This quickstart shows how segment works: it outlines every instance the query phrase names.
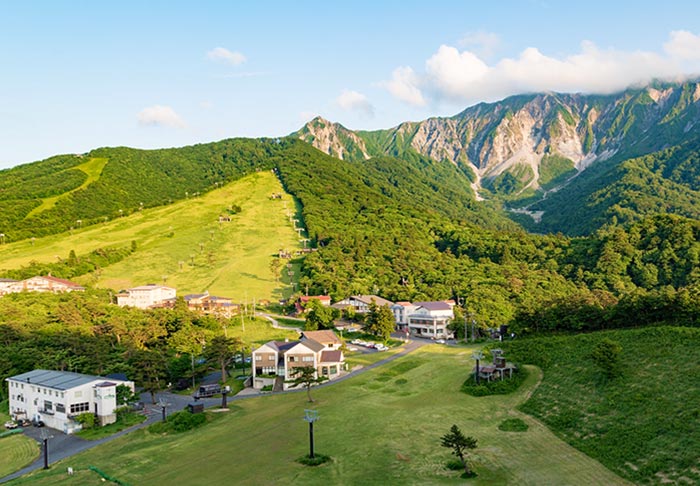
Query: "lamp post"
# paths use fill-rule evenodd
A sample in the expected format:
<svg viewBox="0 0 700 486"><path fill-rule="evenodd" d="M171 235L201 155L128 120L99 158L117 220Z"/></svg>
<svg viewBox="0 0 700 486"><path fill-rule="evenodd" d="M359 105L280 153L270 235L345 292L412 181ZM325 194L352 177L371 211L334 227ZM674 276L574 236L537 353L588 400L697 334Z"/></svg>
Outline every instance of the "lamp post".
<svg viewBox="0 0 700 486"><path fill-rule="evenodd" d="M313 426L314 422L318 420L319 416L317 410L305 409L304 420L309 423L309 432L310 448L310 452L309 456L312 460L315 457L314 454Z"/></svg>
<svg viewBox="0 0 700 486"><path fill-rule="evenodd" d="M480 351L476 351L472 354L472 358L475 359L476 363L475 374L475 380L477 385L481 384L480 383L479 371L480 365L480 360L483 359L483 355Z"/></svg>
<svg viewBox="0 0 700 486"><path fill-rule="evenodd" d="M44 464L43 469L49 469L49 465L48 444L48 440L53 437L49 433L46 429L42 429L41 434L43 452L44 460Z"/></svg>
<svg viewBox="0 0 700 486"><path fill-rule="evenodd" d="M231 389L230 386L224 386L222 389L222 402L221 407L222 409L227 408L227 396Z"/></svg>

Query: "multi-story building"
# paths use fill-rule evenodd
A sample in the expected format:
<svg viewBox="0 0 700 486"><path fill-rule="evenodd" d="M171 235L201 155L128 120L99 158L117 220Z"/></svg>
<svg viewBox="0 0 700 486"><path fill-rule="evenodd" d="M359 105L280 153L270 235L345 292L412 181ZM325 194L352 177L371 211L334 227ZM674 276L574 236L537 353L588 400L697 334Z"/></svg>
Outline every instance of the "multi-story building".
<svg viewBox="0 0 700 486"><path fill-rule="evenodd" d="M117 394L117 385L126 385L134 392L134 382L68 372L37 369L29 372L7 378L9 397L9 412L14 420L25 419L43 422L47 426L70 434L80 430L82 426L74 420L76 416L88 412L94 413L101 426L116 422Z"/></svg>
<svg viewBox="0 0 700 486"><path fill-rule="evenodd" d="M116 295L118 305L123 307L128 306L145 309L161 306L169 299L174 299L176 295L176 289L160 285L152 284L151 284L128 289Z"/></svg>
<svg viewBox="0 0 700 486"><path fill-rule="evenodd" d="M432 302L400 303L402 308L398 310L399 304L392 307L396 319L397 329L408 333L413 336L435 339L444 339L453 337L453 332L447 328L454 318L454 301L430 301Z"/></svg>
<svg viewBox="0 0 700 486"><path fill-rule="evenodd" d="M288 389L287 381L294 378L296 368L310 366L314 367L318 376L324 376L330 379L337 378L344 367L344 358L341 348L341 342L332 331L303 332L301 340L289 342L271 341L254 350L252 354L253 382L253 387L259 389L267 385L275 385L280 389Z"/></svg>
<svg viewBox="0 0 700 486"><path fill-rule="evenodd" d="M65 279L57 278L49 275L47 276L36 276L23 280L14 282L7 285L5 293L17 293L25 291L32 292L51 292L56 293L78 291L84 291L85 288L75 283Z"/></svg>

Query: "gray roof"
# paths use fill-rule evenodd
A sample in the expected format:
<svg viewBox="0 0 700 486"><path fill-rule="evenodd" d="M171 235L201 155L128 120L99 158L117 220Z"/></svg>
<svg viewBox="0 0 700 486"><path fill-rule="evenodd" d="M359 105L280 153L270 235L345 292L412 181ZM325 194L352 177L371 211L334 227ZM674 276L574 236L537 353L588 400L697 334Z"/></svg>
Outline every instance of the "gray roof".
<svg viewBox="0 0 700 486"><path fill-rule="evenodd" d="M451 310L452 306L446 302L442 301L432 301L430 302L418 302L414 303L415 306L419 306L432 311L447 310Z"/></svg>
<svg viewBox="0 0 700 486"><path fill-rule="evenodd" d="M7 378L7 380L13 380L60 390L66 390L98 380L105 380L101 377L63 371L55 371L38 369L28 372Z"/></svg>

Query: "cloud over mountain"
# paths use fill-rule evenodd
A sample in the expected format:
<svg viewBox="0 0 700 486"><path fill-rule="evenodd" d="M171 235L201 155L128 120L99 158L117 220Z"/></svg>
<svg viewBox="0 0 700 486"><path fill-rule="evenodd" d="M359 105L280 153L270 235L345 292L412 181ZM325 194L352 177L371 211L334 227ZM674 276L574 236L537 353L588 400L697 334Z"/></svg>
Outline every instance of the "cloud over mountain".
<svg viewBox="0 0 700 486"><path fill-rule="evenodd" d="M567 92L612 93L633 85L643 84L655 79L670 79L677 80L700 73L700 37L688 31L672 31L660 52L644 51L626 51L610 48L601 48L589 41L582 41L579 52L558 57L545 54L535 47L527 47L516 57L505 57L489 64L476 50L464 50L448 45L441 45L434 54L426 60L422 72L408 66L402 66L395 69L390 80L378 83L396 98L414 106L423 106L429 101L445 100L457 103L472 103L480 101L491 101L519 93L548 91ZM462 45L474 44L488 37L482 34Z"/></svg>

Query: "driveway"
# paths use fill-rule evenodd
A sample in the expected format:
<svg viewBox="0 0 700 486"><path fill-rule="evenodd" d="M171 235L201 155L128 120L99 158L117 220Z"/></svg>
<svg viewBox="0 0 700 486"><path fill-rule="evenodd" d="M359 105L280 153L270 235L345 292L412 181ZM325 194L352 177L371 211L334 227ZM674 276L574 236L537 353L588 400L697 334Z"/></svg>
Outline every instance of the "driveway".
<svg viewBox="0 0 700 486"><path fill-rule="evenodd" d="M194 401L190 395L180 395L169 392L161 392L156 394L156 404L152 404L150 393L141 394L141 400L144 404L144 414L148 417L146 421L99 440L89 441L73 435L67 435L60 431L46 427L42 428L26 427L24 433L41 444L41 430L45 431L50 434L49 445L49 456L50 464L59 460L67 458L98 445L104 444L133 431L147 426L161 419L162 411L160 404L161 399L166 403L166 415L181 410ZM383 365L434 341L419 339L411 339L401 351L377 362L352 371L340 377L316 386L320 388L327 387ZM28 466L14 473L0 479L1 484L43 467L43 452L38 459ZM203 398L198 401L205 404L205 408L218 407L221 403L221 398ZM261 392L255 393L240 393L232 397L227 397L229 402L260 396ZM275 394L305 392L302 387L274 393Z"/></svg>

